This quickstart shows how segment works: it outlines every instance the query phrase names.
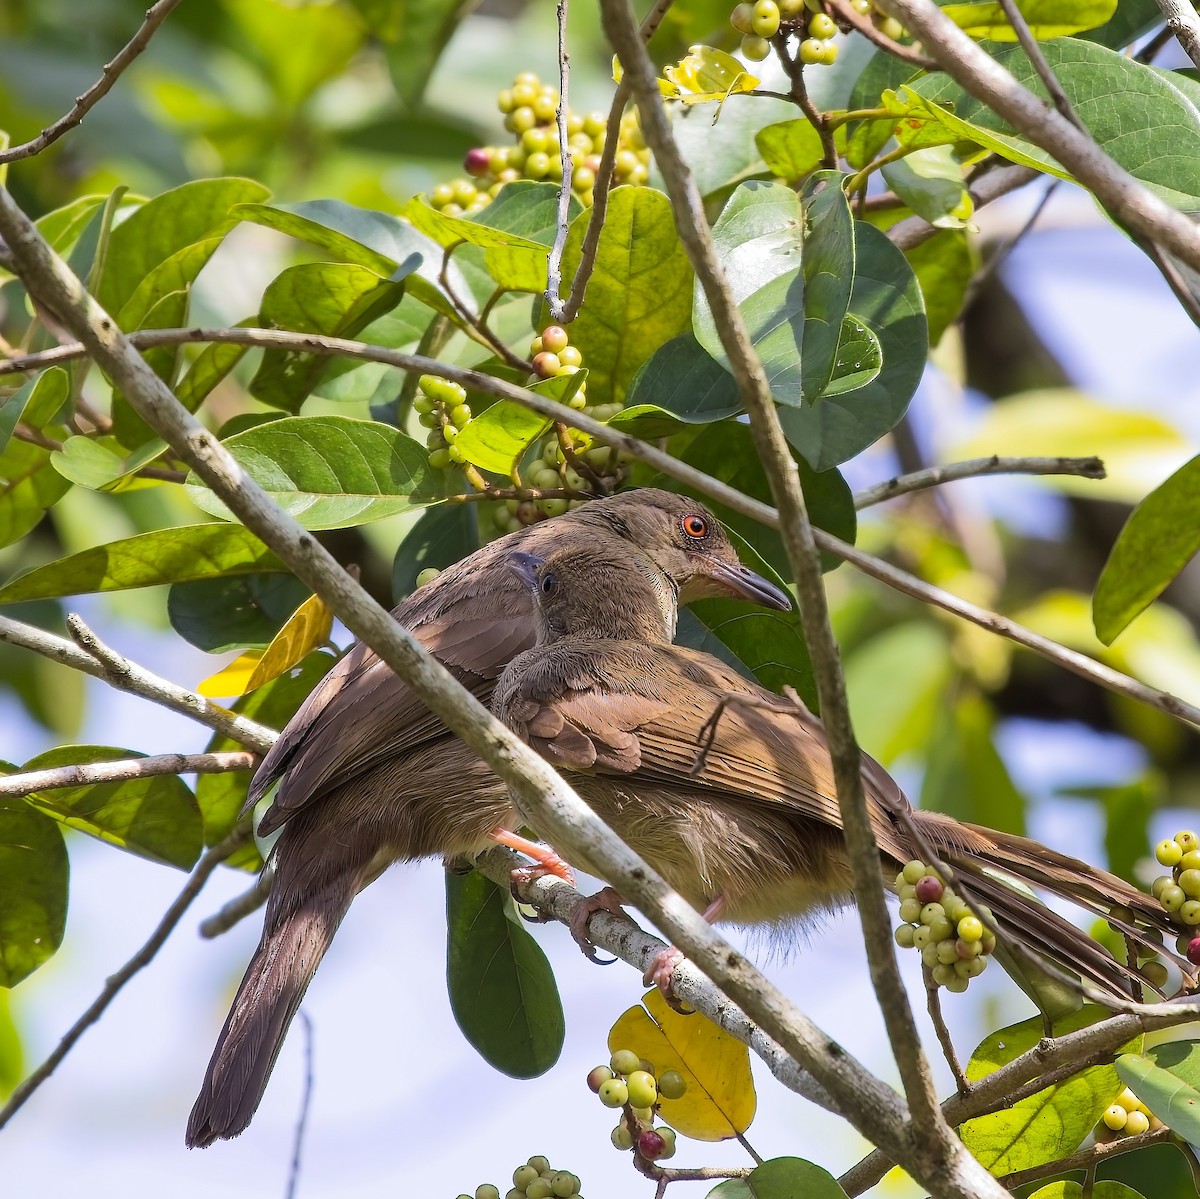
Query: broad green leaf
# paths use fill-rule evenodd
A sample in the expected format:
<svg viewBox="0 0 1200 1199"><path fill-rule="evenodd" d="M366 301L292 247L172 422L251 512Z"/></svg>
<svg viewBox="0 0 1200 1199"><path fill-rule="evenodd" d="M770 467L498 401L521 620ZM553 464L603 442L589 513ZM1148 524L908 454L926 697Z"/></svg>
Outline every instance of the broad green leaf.
<svg viewBox="0 0 1200 1199"><path fill-rule="evenodd" d="M27 796L26 801L40 812L65 825L144 858L186 870L194 864L201 850L201 816L191 789L176 775L161 775L138 779L50 789ZM87 745L58 747L25 762L22 771L49 769L77 764L89 764L144 757L140 752L115 747Z"/></svg>
<svg viewBox="0 0 1200 1199"><path fill-rule="evenodd" d="M56 823L35 810L23 799L0 798L0 986L12 988L50 958L62 942L68 897L69 864L62 834ZM10 773L16 768L0 763L0 771Z"/></svg>
<svg viewBox="0 0 1200 1199"><path fill-rule="evenodd" d="M820 166L825 154L820 136L807 118L799 118L768 126L757 133L756 142L760 153L768 168L787 182L794 183L805 178Z"/></svg>
<svg viewBox="0 0 1200 1199"><path fill-rule="evenodd" d="M266 327L347 338L352 338L378 317L395 307L404 295L404 276L418 260L414 257L386 278L367 268L345 263L307 263L287 268L266 288L259 317ZM331 365L330 356L268 349L248 390L259 401L295 413Z"/></svg>
<svg viewBox="0 0 1200 1199"><path fill-rule="evenodd" d="M1009 1108L965 1122L959 1131L966 1147L996 1176L1055 1161L1074 1151L1091 1131L1105 1109L1120 1091L1123 1083L1112 1065L1094 1066L1022 1100ZM1039 1016L994 1032L977 1047L965 1071L969 1082L978 1081L1035 1046L1045 1034L1043 1019ZM1082 1029L1110 1016L1106 1010L1090 1005L1053 1022L1055 1036Z"/></svg>
<svg viewBox="0 0 1200 1199"><path fill-rule="evenodd" d="M1101 26L1111 19L1117 8L1117 0L1020 0L1017 6L1035 38L1041 40L1064 37ZM943 7L942 12L972 38L1006 42L1017 41L1016 32L1008 21L1002 5L988 0L972 3L951 4Z"/></svg>
<svg viewBox="0 0 1200 1199"><path fill-rule="evenodd" d="M446 569L480 547L478 505L463 503L442 505L428 509L422 514L406 535L397 550L392 569L393 598L397 603L415 589L417 576L425 569Z"/></svg>
<svg viewBox="0 0 1200 1199"><path fill-rule="evenodd" d="M27 534L39 523L45 513L72 485L51 466L50 451L23 441L12 440L0 457L0 547L11 544Z"/></svg>
<svg viewBox="0 0 1200 1199"><path fill-rule="evenodd" d="M848 313L843 319L830 379L821 393L821 398L826 399L857 390L877 378L883 366L882 353L878 338L864 322L852 313Z"/></svg>
<svg viewBox="0 0 1200 1199"><path fill-rule="evenodd" d="M1141 1054L1131 1053L1117 1057L1116 1070L1122 1081L1130 1087L1152 1113L1193 1146L1200 1145L1200 1040L1183 1040L1156 1045Z"/></svg>
<svg viewBox="0 0 1200 1199"><path fill-rule="evenodd" d="M363 266L386 279L415 253L422 257L406 284L409 293L456 323L462 320L442 292L439 277L442 265L442 248L397 217L330 199L286 205L240 204L234 215L315 245L338 260ZM463 272L452 262L446 265L446 276L456 296L469 307L471 292Z"/></svg>
<svg viewBox="0 0 1200 1199"><path fill-rule="evenodd" d="M242 526L211 523L158 530L89 549L40 566L0 588L0 603L94 592L105 592L192 580L284 570L281 562L252 534Z"/></svg>
<svg viewBox="0 0 1200 1199"><path fill-rule="evenodd" d="M204 680L196 689L199 694L215 698L239 696L255 690L297 666L308 654L328 641L332 627L332 612L318 595L312 595L300 605L264 650L249 650L220 671Z"/></svg>
<svg viewBox="0 0 1200 1199"><path fill-rule="evenodd" d="M86 677L80 671L15 646L0 643L0 691L8 693L20 703L29 718L60 741L75 739L79 736L83 721ZM63 619L62 605L54 601L42 600L13 606L4 611L4 616L52 630L61 630Z"/></svg>
<svg viewBox="0 0 1200 1199"><path fill-rule="evenodd" d="M553 973L543 952L523 926L508 892L475 871L461 876L447 870L447 983L453 1016L469 1043L496 1069L514 1078L532 1078L544 1074L559 1059L565 1034L564 1016Z"/></svg>
<svg viewBox="0 0 1200 1199"><path fill-rule="evenodd" d="M1193 458L1147 496L1132 512L1111 550L1097 582L1093 602L1093 618L1098 638L1108 645L1160 594L1200 549L1200 456Z"/></svg>
<svg viewBox="0 0 1200 1199"><path fill-rule="evenodd" d="M905 255L916 274L925 305L930 347L936 346L947 328L957 320L962 309L968 285L974 273L976 261L971 243L964 231L947 229L939 232L917 246L906 251Z"/></svg>
<svg viewBox="0 0 1200 1199"><path fill-rule="evenodd" d="M546 417L516 402L503 400L489 406L462 429L455 443L470 463L490 472L508 476L531 444L538 439L551 423ZM590 372L585 368L575 374L539 381L528 388L564 404L573 397Z"/></svg>
<svg viewBox="0 0 1200 1199"><path fill-rule="evenodd" d="M804 316L801 372L804 398L813 402L827 390L834 372L855 276L855 239L854 222L841 183L842 175L836 171L822 171L809 178L800 194L805 232L801 262L804 278ZM869 381L863 368L854 363L855 377L862 377L862 383ZM856 322L850 325L851 331L860 329ZM863 348L860 355L869 353Z"/></svg>
<svg viewBox="0 0 1200 1199"><path fill-rule="evenodd" d="M56 252L63 256L67 255L77 239L90 222L97 209L105 204L107 197L101 193L81 197L38 218L35 223L38 230Z"/></svg>
<svg viewBox="0 0 1200 1199"><path fill-rule="evenodd" d="M628 1048L651 1062L658 1074L671 1069L681 1073L688 1085L683 1097L674 1100L660 1099L662 1120L683 1135L699 1141L721 1141L744 1132L752 1123L756 1108L756 1095L750 1069L748 1048L700 1013L684 1016L672 1010L657 989L643 996L642 1006L633 1006L620 1016L609 1032L607 1043L611 1052Z"/></svg>
<svg viewBox="0 0 1200 1199"><path fill-rule="evenodd" d="M1049 389L1023 393L991 403L969 437L946 449L948 462L983 455L1029 455L1100 456L1107 470L1105 480L1087 480L1070 476L1048 477L1039 483L1076 496L1137 504L1190 455L1189 443L1172 425L1157 415L1132 409L1117 408L1070 389Z"/></svg>
<svg viewBox="0 0 1200 1199"><path fill-rule="evenodd" d="M627 409L653 404L669 412L683 423L706 424L735 415L742 410L735 380L699 344L691 333L684 333L662 345L636 373L626 397Z"/></svg>
<svg viewBox="0 0 1200 1199"><path fill-rule="evenodd" d="M254 573L175 584L169 588L167 600L168 617L173 628L188 642L209 653L220 653L235 649L252 648L265 649L289 616L311 593L308 587L293 576L285 573L259 574Z"/></svg>
<svg viewBox="0 0 1200 1199"><path fill-rule="evenodd" d="M387 27L394 31L385 39L389 44L386 50L389 69L398 93L409 109L417 107L440 55L460 22L476 4L478 0L395 0L387 17ZM379 12L387 0L352 0L362 12Z"/></svg>
<svg viewBox="0 0 1200 1199"><path fill-rule="evenodd" d="M70 381L67 372L60 367L52 367L29 380L16 391L0 400L0 459L4 455L16 425L22 421L34 428L41 429L63 406L69 398Z"/></svg>
<svg viewBox="0 0 1200 1199"><path fill-rule="evenodd" d="M859 389L837 396L829 395L810 405L778 409L788 440L817 471L824 471L854 456L891 429L903 415L923 373L928 349L927 328L921 294L915 275L901 252L878 229L861 221L855 221L855 278L848 308L877 337L883 365L877 377Z"/></svg>
<svg viewBox="0 0 1200 1199"><path fill-rule="evenodd" d="M147 201L113 229L106 259L107 264L97 291L97 300L110 314L117 314L160 265L180 251L211 238L223 236L238 220L230 214L234 206L264 201L269 194L267 187L251 179L215 178L188 182Z"/></svg>
<svg viewBox="0 0 1200 1199"><path fill-rule="evenodd" d="M662 70L669 87L660 87L668 97L679 99L684 105L714 101L721 103L731 95L752 92L759 84L760 80L746 71L741 61L726 52L707 45L692 45L686 58Z"/></svg>
<svg viewBox="0 0 1200 1199"><path fill-rule="evenodd" d="M1105 25L1085 32L1081 37L1116 50L1122 49L1161 24L1162 14L1155 0L1120 0L1112 17Z"/></svg>
<svg viewBox="0 0 1200 1199"><path fill-rule="evenodd" d="M6 990L0 989L0 1099L6 1099L25 1076L24 1056L20 1033L12 1014L12 1007Z"/></svg>
<svg viewBox="0 0 1200 1199"><path fill-rule="evenodd" d="M948 146L937 146L917 150L895 161L884 165L882 172L889 185L912 211L938 228L962 228L969 222L974 210L974 203L967 189L962 166Z"/></svg>
<svg viewBox="0 0 1200 1199"><path fill-rule="evenodd" d="M93 490L117 491L132 486L147 485L147 481L126 479L167 451L166 443L157 437L147 442L131 453L113 436L94 437L75 435L67 438L61 451L51 451L51 462L56 471L69 480Z"/></svg>
<svg viewBox="0 0 1200 1199"><path fill-rule="evenodd" d="M1079 38L1062 38L1043 44L1043 52L1074 110L1102 150L1163 199L1186 212L1200 211L1200 116L1192 102L1162 74L1123 55ZM961 121L975 131L967 137L1018 162L1014 149L1043 170L1063 173L1043 152L1017 139L1000 119L943 76L931 76L914 83L914 90L936 105L954 107L950 123ZM1044 88L1020 47L997 49L993 56L1026 86L1045 96Z"/></svg>
<svg viewBox="0 0 1200 1199"><path fill-rule="evenodd" d="M388 425L338 416L284 418L235 435L224 443L248 474L290 515L308 529L334 528L366 523L440 500L445 495L441 473L429 468L427 449ZM229 520L230 514L221 501L191 473L186 486L189 497L203 510Z"/></svg>
<svg viewBox="0 0 1200 1199"><path fill-rule="evenodd" d="M770 1159L759 1165L744 1179L728 1179L709 1192L707 1199L799 1199L846 1199L846 1193L827 1171L803 1159L787 1157Z"/></svg>
<svg viewBox="0 0 1200 1199"><path fill-rule="evenodd" d="M337 660L331 653L320 651L309 655L296 670L265 685L234 703L231 710L272 728L282 729ZM194 792L203 817L205 846L214 845L233 830L245 805L252 771L200 775ZM235 854L226 864L235 868L256 871L262 866L262 858L253 843ZM245 748L238 743L217 733L206 746L206 752L225 752Z"/></svg>
<svg viewBox="0 0 1200 1199"><path fill-rule="evenodd" d="M520 235L541 246L551 247L557 232L558 187L553 183L519 180L505 185L496 198L470 220L474 224ZM546 263L520 248L494 247L485 250L484 258L487 270L496 286L515 291L541 291L546 287ZM568 222L573 222L583 210L582 205L572 193L568 210ZM564 276L564 290L570 286L570 274Z"/></svg>
<svg viewBox="0 0 1200 1199"><path fill-rule="evenodd" d="M249 350L250 346L228 343L211 343L202 350L192 363L190 368L174 389L176 398L189 412L195 412L215 387L225 379ZM234 327L257 327L257 318L247 318Z"/></svg>
<svg viewBox="0 0 1200 1199"><path fill-rule="evenodd" d="M587 301L571 327L571 342L579 348L588 371L588 395L590 404L622 403L639 366L663 344L687 329L691 311L692 273L677 233L669 199L650 187L617 187L611 194L608 213L598 248L595 269L588 286ZM563 279L572 279L580 262L580 249L587 220L586 212L572 222L563 260Z"/></svg>
<svg viewBox="0 0 1200 1199"><path fill-rule="evenodd" d="M1029 1199L1085 1199L1085 1192L1079 1183L1067 1180L1054 1182L1030 1194ZM1093 1185L1089 1193L1092 1199L1143 1199L1142 1193L1114 1180L1097 1180Z"/></svg>

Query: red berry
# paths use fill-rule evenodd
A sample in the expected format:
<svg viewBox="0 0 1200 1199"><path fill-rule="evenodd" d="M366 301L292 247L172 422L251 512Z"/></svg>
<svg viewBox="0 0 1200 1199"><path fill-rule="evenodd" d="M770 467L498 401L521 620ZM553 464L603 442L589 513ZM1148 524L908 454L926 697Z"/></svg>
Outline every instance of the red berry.
<svg viewBox="0 0 1200 1199"><path fill-rule="evenodd" d="M663 1154L666 1149L666 1140L657 1132L650 1129L640 1132L637 1141L637 1152L643 1158L649 1161L655 1160Z"/></svg>
<svg viewBox="0 0 1200 1199"><path fill-rule="evenodd" d="M463 166L466 173L475 177L488 173L491 165L491 154L486 148L476 147L468 151L464 159Z"/></svg>
<svg viewBox="0 0 1200 1199"><path fill-rule="evenodd" d="M1186 955L1189 961L1193 964L1200 965L1200 937L1197 937L1188 944Z"/></svg>
<svg viewBox="0 0 1200 1199"><path fill-rule="evenodd" d="M923 876L915 885L916 898L922 905L940 901L943 895L944 889L943 884L935 877L931 875Z"/></svg>

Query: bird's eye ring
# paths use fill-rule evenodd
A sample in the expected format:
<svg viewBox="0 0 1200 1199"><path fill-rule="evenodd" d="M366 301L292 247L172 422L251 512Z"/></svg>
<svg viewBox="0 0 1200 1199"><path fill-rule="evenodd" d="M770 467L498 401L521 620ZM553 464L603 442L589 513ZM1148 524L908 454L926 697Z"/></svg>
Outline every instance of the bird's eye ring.
<svg viewBox="0 0 1200 1199"><path fill-rule="evenodd" d="M698 514L689 514L683 517L681 524L684 533L689 537L697 540L706 537L709 532L709 523L704 517Z"/></svg>
<svg viewBox="0 0 1200 1199"><path fill-rule="evenodd" d="M543 594L550 594L555 588L557 584L557 577L552 573L547 573L542 578L540 584L540 589Z"/></svg>

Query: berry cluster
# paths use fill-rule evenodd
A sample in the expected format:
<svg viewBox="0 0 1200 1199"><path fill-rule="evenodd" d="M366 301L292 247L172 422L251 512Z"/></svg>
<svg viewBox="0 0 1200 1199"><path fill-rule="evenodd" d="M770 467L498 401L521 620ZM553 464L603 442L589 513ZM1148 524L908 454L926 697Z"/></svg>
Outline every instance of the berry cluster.
<svg viewBox="0 0 1200 1199"><path fill-rule="evenodd" d="M580 1179L570 1171L554 1171L546 1156L536 1155L529 1158L527 1163L516 1168L513 1174L513 1187L506 1192L504 1199L579 1199ZM482 1184L475 1190L474 1195L460 1194L456 1199L500 1199L500 1190L492 1184Z"/></svg>
<svg viewBox="0 0 1200 1199"><path fill-rule="evenodd" d="M1157 1119L1129 1088L1125 1088L1110 1107L1106 1109L1096 1130L1097 1139L1104 1140L1116 1139L1112 1134L1120 1136L1131 1136L1163 1128L1163 1122Z"/></svg>
<svg viewBox="0 0 1200 1199"><path fill-rule="evenodd" d="M800 59L806 65L831 64L836 60L838 50L832 40L838 31L836 23L820 6L820 0L769 0L745 0L733 9L729 21L742 36L740 51L750 61L761 61L769 55L770 41L783 28L801 35ZM871 0L854 0L856 6L866 5L858 11L872 12Z"/></svg>
<svg viewBox="0 0 1200 1199"><path fill-rule="evenodd" d="M413 401L413 408L421 425L429 430L427 438L430 466L439 470L464 461L463 453L454 445L461 430L471 419L471 410L466 401L466 391L460 385L434 375L422 375L418 381L418 391Z"/></svg>
<svg viewBox="0 0 1200 1199"><path fill-rule="evenodd" d="M896 943L903 948L917 948L935 983L953 992L965 992L970 979L982 973L986 967L986 957L996 948L995 936L969 907L934 871L918 859L907 863L896 877L895 884L900 897L900 917L903 922L895 932Z"/></svg>
<svg viewBox="0 0 1200 1199"><path fill-rule="evenodd" d="M654 1126L654 1120L660 1099L678 1099L686 1092L687 1082L679 1072L668 1069L656 1078L653 1065L631 1050L623 1049L613 1053L608 1066L597 1066L587 1076L588 1085L606 1107L623 1109L622 1119L611 1133L612 1145L622 1151L634 1150L639 1157L650 1162L669 1159L676 1152L676 1133L665 1125Z"/></svg>
<svg viewBox="0 0 1200 1199"><path fill-rule="evenodd" d="M569 342L569 334L560 326L552 325L545 328L540 335L533 339L529 351L536 379L545 379L573 375L581 369L583 360L581 352ZM572 409L583 410L586 406L586 382L582 382L568 404Z"/></svg>
<svg viewBox="0 0 1200 1199"><path fill-rule="evenodd" d="M1183 830L1156 845L1155 854L1158 862L1171 870L1170 874L1157 877L1151 887L1151 892L1170 916L1187 930L1178 940L1178 949L1194 964L1200 964L1200 905L1200 838L1193 830Z"/></svg>
<svg viewBox="0 0 1200 1199"><path fill-rule="evenodd" d="M451 216L475 214L491 200L505 183L521 179L559 181L563 175L556 115L560 94L528 71L516 76L512 86L498 92L497 105L504 118L504 128L515 136L515 145L476 147L468 152L463 165L467 178L436 186L429 195L430 205ZM582 116L568 111L566 124L573 165L571 189L585 206L590 206L605 140L607 118L602 112ZM633 111L622 118L613 174L616 184L643 185L648 181L650 154Z"/></svg>

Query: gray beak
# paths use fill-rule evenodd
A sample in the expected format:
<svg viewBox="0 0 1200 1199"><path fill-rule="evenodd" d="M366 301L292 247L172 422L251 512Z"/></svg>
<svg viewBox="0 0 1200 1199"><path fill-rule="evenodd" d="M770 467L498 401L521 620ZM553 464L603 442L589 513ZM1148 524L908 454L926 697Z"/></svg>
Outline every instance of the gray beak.
<svg viewBox="0 0 1200 1199"><path fill-rule="evenodd" d="M536 572L543 565L544 559L538 556L527 552L514 550L508 554L505 564L530 592L536 595L537 591L537 583Z"/></svg>
<svg viewBox="0 0 1200 1199"><path fill-rule="evenodd" d="M741 564L730 564L714 558L704 558L710 577L729 588L735 595L748 601L783 611L790 611L793 606L791 598L787 593L765 578Z"/></svg>

